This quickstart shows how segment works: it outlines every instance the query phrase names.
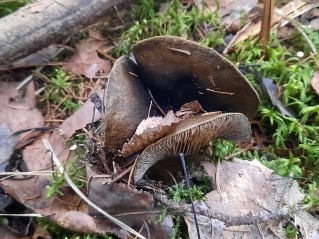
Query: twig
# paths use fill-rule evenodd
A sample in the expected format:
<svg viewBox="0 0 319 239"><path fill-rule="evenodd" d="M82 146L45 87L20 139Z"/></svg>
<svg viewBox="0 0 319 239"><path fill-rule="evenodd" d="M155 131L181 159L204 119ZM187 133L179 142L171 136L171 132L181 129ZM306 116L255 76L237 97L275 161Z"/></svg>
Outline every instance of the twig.
<svg viewBox="0 0 319 239"><path fill-rule="evenodd" d="M120 179L124 177L129 171L130 173L130 169L131 170L133 166L131 166L129 167L122 172L113 179L112 180L112 181L107 184L111 185L114 184L116 182Z"/></svg>
<svg viewBox="0 0 319 239"><path fill-rule="evenodd" d="M235 93L220 91L207 88L206 90L212 92L220 94L231 95L231 96L235 94Z"/></svg>
<svg viewBox="0 0 319 239"><path fill-rule="evenodd" d="M160 106L159 106L154 97L150 89L148 87L148 92L151 98L155 105L161 112L164 116L166 116L165 112L164 112Z"/></svg>
<svg viewBox="0 0 319 239"><path fill-rule="evenodd" d="M24 214L12 214L0 213L0 217L43 217L42 215L34 213Z"/></svg>
<svg viewBox="0 0 319 239"><path fill-rule="evenodd" d="M216 184L216 188L222 202L222 192L220 188L219 179L220 164L220 160L218 157L218 160L216 170L215 178Z"/></svg>
<svg viewBox="0 0 319 239"><path fill-rule="evenodd" d="M195 206L197 214L200 215L219 220L225 223L226 227L227 226L249 225L253 224L270 221L271 220L283 218L285 216L289 215L289 208L282 208L276 212L273 212L266 215L256 215L234 216L230 216L215 210L211 207L209 210L205 210L199 207ZM160 194L155 192L153 197L163 204L169 209L175 211L173 212L184 214L188 214L192 212L192 209L190 205L185 203L176 203L172 200L168 199L166 195Z"/></svg>
<svg viewBox="0 0 319 239"><path fill-rule="evenodd" d="M103 210L95 204L81 192L73 182L65 171L62 165L57 157L53 151L51 146L47 139L43 139L43 142L47 150L51 153L53 162L56 164L57 168L61 174L62 176L63 174L67 182L74 191L87 203L110 220L117 225L131 233L139 237L139 238L146 239L146 238L125 224L119 220L115 218Z"/></svg>
<svg viewBox="0 0 319 239"><path fill-rule="evenodd" d="M316 56L317 52L318 52L315 46L304 30L301 24L293 19L281 13L280 11L276 10L275 12L281 17L288 21L289 22L294 26L296 27L296 28L301 34L305 39L311 49L311 50L314 55L313 59L315 62L318 68L319 68L319 63L315 56Z"/></svg>

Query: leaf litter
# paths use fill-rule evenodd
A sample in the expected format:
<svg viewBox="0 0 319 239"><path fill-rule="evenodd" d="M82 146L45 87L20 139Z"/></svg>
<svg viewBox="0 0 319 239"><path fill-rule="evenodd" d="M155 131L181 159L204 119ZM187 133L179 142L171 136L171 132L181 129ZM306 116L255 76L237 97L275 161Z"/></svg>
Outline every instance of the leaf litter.
<svg viewBox="0 0 319 239"><path fill-rule="evenodd" d="M121 151L121 156L126 157L138 152L159 139L165 136L173 130L176 125L181 119L175 117L173 111L169 111L165 117L150 117L142 121L138 126L135 133L128 143L125 143Z"/></svg>
<svg viewBox="0 0 319 239"><path fill-rule="evenodd" d="M97 77L96 73L101 70L107 73L109 73L111 69L111 64L108 60L104 60L100 58L98 54L98 50L107 47L108 41L91 37L82 40L77 46L73 55L64 63L64 67L74 73L79 75L83 75L90 79Z"/></svg>
<svg viewBox="0 0 319 239"><path fill-rule="evenodd" d="M237 223L239 223L245 215L270 215L276 213L281 210L285 210L292 207L298 207L304 199L304 195L300 190L297 182L290 178L285 178L275 175L273 171L264 166L258 160L248 161L235 158L233 162L224 161L218 166L207 161L202 162L202 166L210 178L214 188L220 188L211 192L206 195L207 201L195 202L198 208L205 210L215 210L220 213L233 217L242 216ZM199 221L201 238L215 238L260 238L260 231L256 225L228 226L223 222L216 219L200 216ZM296 226L306 231L309 238L315 238L319 236L317 229L319 225L318 220L307 212L296 209L294 216L294 222ZM278 220L270 220L272 221L259 223L265 238L277 238L272 231L266 229L271 225L275 228L278 234L281 238L285 238L285 224ZM194 222L190 216L185 216L190 238L197 238Z"/></svg>
<svg viewBox="0 0 319 239"><path fill-rule="evenodd" d="M47 204L42 199L47 200L44 195L45 187L48 183L47 178L41 182L42 176L32 180L26 179L26 184L21 188L15 187L12 192L18 198L22 198L27 201L31 201L30 205L34 207L35 211L42 212L54 221L58 221L59 224L71 229L90 232L89 231L94 230L99 233L111 232L118 229L110 227L109 223L104 224L100 221L95 225L97 219L93 218L86 214L88 209L82 202L78 203L79 198L71 191L67 187L63 188L64 196L56 197ZM223 177L219 179L220 184L226 185L229 183L230 187L221 186L221 191L214 191L208 194L209 198L207 204L213 208L216 202L215 199L219 202L216 204L225 210L223 203L240 203L244 205L243 209L247 214L254 209L254 213L259 210L263 210L259 204L263 195L265 199L273 185L268 186L266 180L257 180L260 187L254 187L254 177L260 177L260 171L263 178L274 177L269 171L262 169L258 170L259 165L252 164L238 160L240 165L238 167L236 159L235 165L229 165L221 168ZM60 128L64 131L64 135L60 135L56 130L51 137L47 135L44 137L49 137L55 151L58 155L61 161L65 161L69 158L70 154L69 150L65 143L67 139L73 135L76 131L101 118L101 116L96 110L94 120L92 104L86 103L86 107L82 107L79 111L65 121ZM105 197L111 197L110 203L105 206L106 210L118 209L130 200L134 201L143 194L145 206L142 210L151 208L153 202L151 194L146 193L136 192L132 189L122 184L114 184L112 189L115 193L107 196L109 185L105 185L99 180L93 179L91 184L96 183L96 188L90 187L92 193L96 193L98 199L95 201L100 201L104 203ZM76 74L80 74L85 75L90 78L95 77L96 70L102 66L98 63L88 64L85 59L93 59L93 62L97 62L97 53L103 45L101 39L95 39L96 41L92 40L94 46L87 52L81 50L81 47L88 47L89 42L82 41L73 58L79 59L77 63L72 66L72 63L68 64ZM51 163L46 153L40 140L31 145L27 146L23 154L31 170L47 169L51 167ZM219 220L209 219L207 223L212 225L216 231L208 230L211 234L202 233L210 239L213 234L217 237L218 233L226 233L222 231L225 227ZM197 110L186 107L175 114L179 117L186 118ZM118 206L114 207L116 203L116 197L122 198L119 192L133 196ZM159 129L163 126L156 127L145 127L142 133L153 130L158 134L164 133L164 135L158 137L165 137L165 130ZM252 228L246 227L232 227L233 231L246 231L244 236L251 235ZM209 170L206 170L208 174L212 174L212 180L215 187L217 182L213 180L215 175L213 173L217 171L216 166L211 164ZM146 147L144 146L141 148L133 150L129 153L121 155L128 156L139 151ZM194 224L190 223L191 219L185 217L189 227L189 230L194 229ZM242 199L241 196L249 198L250 200L239 200L239 202L235 202L229 199L237 198ZM305 221L314 228L318 228L316 222ZM38 188L40 190L29 190L28 183ZM235 215L239 215L236 207L229 211ZM289 190L296 190L296 196L301 194L294 185ZM257 191L257 199L251 200L250 196L255 196L255 190ZM152 140L147 139L144 144L152 144ZM33 192L37 201L29 197ZM190 238L198 238L194 234L190 232ZM241 180L244 174L248 175L243 182ZM138 145L141 139L138 138L134 144ZM237 233L229 232L225 234L229 236ZM125 233L120 233L116 235L125 237ZM313 88L317 91L317 87L313 84ZM268 225L266 225L263 231L267 230ZM102 190L101 196L97 193ZM106 65L101 68L108 69ZM226 200L221 200L225 196L226 194ZM84 219L82 223L78 218ZM57 215L52 214L57 210ZM50 202L55 210L52 210ZM80 69L87 65L84 70ZM145 138L151 137L146 134ZM57 209L60 207L64 208L61 210ZM84 212L77 212L78 209ZM83 222L88 222L84 226ZM242 191L246 194L241 195ZM131 140L137 135L137 132ZM2 181L6 183L11 181ZM41 185L37 186L39 181ZM71 205L65 202L70 202ZM63 201L61 205L60 200ZM66 212L71 209L69 213ZM10 185L7 187L10 189ZM267 185L266 187L261 185ZM309 232L312 233L311 229Z"/></svg>

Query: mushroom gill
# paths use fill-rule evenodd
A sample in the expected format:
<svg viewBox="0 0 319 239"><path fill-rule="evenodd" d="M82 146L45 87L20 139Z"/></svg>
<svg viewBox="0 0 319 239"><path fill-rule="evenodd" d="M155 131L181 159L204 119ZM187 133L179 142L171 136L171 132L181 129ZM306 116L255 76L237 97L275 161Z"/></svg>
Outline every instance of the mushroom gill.
<svg viewBox="0 0 319 239"><path fill-rule="evenodd" d="M239 141L244 141L249 139L251 135L250 123L247 117L240 113L218 113L214 112L188 118L178 123L175 129L170 134L151 145L146 148L137 159L137 163L133 173L133 177L135 182L141 179L148 169L157 162L165 158L178 155L181 153L188 155L193 154L213 140L217 138Z"/></svg>

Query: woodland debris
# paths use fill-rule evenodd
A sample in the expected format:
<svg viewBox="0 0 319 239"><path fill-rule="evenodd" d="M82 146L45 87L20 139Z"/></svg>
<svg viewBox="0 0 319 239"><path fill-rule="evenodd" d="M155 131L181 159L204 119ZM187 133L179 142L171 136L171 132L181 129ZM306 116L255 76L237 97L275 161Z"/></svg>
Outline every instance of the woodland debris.
<svg viewBox="0 0 319 239"><path fill-rule="evenodd" d="M98 50L105 47L109 43L105 40L97 39L92 37L81 41L77 46L75 51L71 57L63 64L65 68L71 71L76 74L85 76L90 79L91 78L95 78L97 77L96 73L101 70L106 74L109 74L111 70L111 64L109 61L101 59L98 55Z"/></svg>
<svg viewBox="0 0 319 239"><path fill-rule="evenodd" d="M293 19L310 10L318 6L319 6L319 3L307 3L303 1L299 0L293 0L288 3L280 9L279 9L282 14L288 18ZM261 26L261 21L259 21L259 22L251 24L252 23L248 23L247 27L244 27L244 31L239 31L236 36L234 41L231 42L232 45L247 39L249 37L255 36L260 32ZM289 22L285 19L275 11L272 23L272 27L274 27L278 25L278 23L281 27L286 25ZM229 48L228 45L227 48Z"/></svg>
<svg viewBox="0 0 319 239"><path fill-rule="evenodd" d="M126 157L140 151L141 150L154 143L159 139L165 136L171 132L180 120L174 116L173 111L169 111L165 117L150 117L142 121L138 126L135 133L128 143L125 143L121 151L121 156Z"/></svg>
<svg viewBox="0 0 319 239"><path fill-rule="evenodd" d="M124 1L125 0L43 0L39 3L34 3L34 5L28 5L21 9L5 17L1 18L0 23L0 66L4 66L9 64L16 60L20 59L44 48L54 43L62 42L72 34L76 33L84 29L103 18L110 8ZM39 9L39 4L42 7Z"/></svg>

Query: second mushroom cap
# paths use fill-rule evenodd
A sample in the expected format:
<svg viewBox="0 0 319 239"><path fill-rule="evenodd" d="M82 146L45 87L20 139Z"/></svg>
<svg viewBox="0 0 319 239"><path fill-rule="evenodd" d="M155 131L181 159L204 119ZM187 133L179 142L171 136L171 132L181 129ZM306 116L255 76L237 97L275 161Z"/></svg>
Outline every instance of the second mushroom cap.
<svg viewBox="0 0 319 239"><path fill-rule="evenodd" d="M133 46L133 53L139 69L140 76L146 85L151 91L154 97L163 109L172 109L176 111L185 103L196 100L202 105L205 110L210 112L214 111L239 112L245 114L250 120L257 110L259 103L259 99L256 92L251 85L235 66L224 57L208 47L201 46L200 44L177 37L169 36L160 36L147 39L139 42Z"/></svg>

